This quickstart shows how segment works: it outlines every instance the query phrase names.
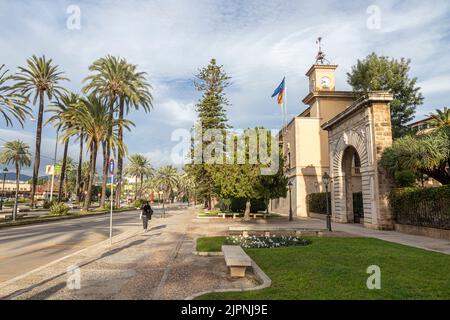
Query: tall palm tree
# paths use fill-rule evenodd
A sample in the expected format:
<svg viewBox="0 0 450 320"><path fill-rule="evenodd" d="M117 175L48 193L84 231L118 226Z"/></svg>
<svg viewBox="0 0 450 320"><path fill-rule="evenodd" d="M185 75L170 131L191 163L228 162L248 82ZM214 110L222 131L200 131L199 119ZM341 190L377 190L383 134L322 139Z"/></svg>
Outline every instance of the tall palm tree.
<svg viewBox="0 0 450 320"><path fill-rule="evenodd" d="M113 119L111 120L109 112L104 104L105 100L91 94L89 97L80 99L79 107L74 110L74 118L83 130L86 137L86 145L90 147L91 155L90 168L88 185L86 190L87 192L84 202L83 210L87 211L91 203L91 197L95 174L96 170L97 154L99 147L104 140L108 139L111 141L112 147L116 147L124 153L125 145L118 145L117 132L117 128L119 124L119 120ZM78 127L72 127L67 129L64 134L63 139L71 136L77 133L79 129ZM130 130L130 126L134 125L131 121L125 120L121 123L126 129ZM112 133L110 136L110 127L112 127Z"/></svg>
<svg viewBox="0 0 450 320"><path fill-rule="evenodd" d="M139 199L142 195L144 177L149 178L154 175L154 170L150 163L150 160L144 156L140 154L133 154L128 157L128 163L124 173L128 176L134 177L136 182L135 187L135 201L139 195ZM140 183L139 192L138 191L138 179Z"/></svg>
<svg viewBox="0 0 450 320"><path fill-rule="evenodd" d="M42 131L45 94L50 101L54 96L58 96L66 91L63 87L59 86L59 82L69 80L63 76L63 72L58 71L58 66L53 64L52 59L48 59L44 56L38 58L34 54L31 58L27 59L27 67L18 67L19 71L12 77L16 82L14 90L28 99L34 94L33 102L34 106L39 101L36 135L35 153L31 194L31 206L34 207L35 196L40 164L41 138Z"/></svg>
<svg viewBox="0 0 450 320"><path fill-rule="evenodd" d="M146 80L147 73L137 71L137 65L129 64L124 59L122 63L127 72L125 74L124 88L119 97L119 106L118 115L120 121L124 119L125 108L128 115L132 106L136 111L141 107L146 113L150 111L152 107L153 98L150 92L152 88L150 84ZM120 198L122 186L123 164L123 157L119 152L118 156L117 167L117 172L118 182L115 203L120 207ZM118 136L120 143L123 143L123 128L119 125Z"/></svg>
<svg viewBox="0 0 450 320"><path fill-rule="evenodd" d="M430 115L432 119L430 119L429 123L435 127L440 128L440 127L449 126L450 124L450 109L444 106L443 110L436 109L436 113L431 113Z"/></svg>
<svg viewBox="0 0 450 320"><path fill-rule="evenodd" d="M167 195L171 195L178 186L179 180L179 176L176 168L171 165L167 165L160 168L157 172L155 179L157 184L163 192L163 202L167 201Z"/></svg>
<svg viewBox="0 0 450 320"><path fill-rule="evenodd" d="M78 129L77 131L81 130L80 129L74 116L75 111L74 108L78 108L79 98L77 94L70 92L72 93L63 94L59 97L56 97L56 101L49 105L53 108L51 108L46 111L54 114L48 119L47 123L53 123L58 131L66 131L70 128L74 127ZM71 137L66 135L65 135L63 140L64 144L64 148L63 157L59 187L58 194L58 202L62 201L62 195L66 174L66 170L68 151L69 142Z"/></svg>
<svg viewBox="0 0 450 320"><path fill-rule="evenodd" d="M31 166L31 158L30 147L25 143L19 140L15 140L5 143L5 144L1 153L0 154L0 162L4 164L14 164L16 171L16 185L15 202L13 212L13 221L16 221L17 211L18 199L20 176L20 171L22 166Z"/></svg>
<svg viewBox="0 0 450 320"><path fill-rule="evenodd" d="M108 55L107 56L96 60L88 69L93 73L83 80L86 84L82 91L86 93L94 94L106 100L111 124L114 117L114 113L116 110L119 96L123 94L127 70L124 66L125 64L124 59ZM103 146L103 163L102 186L102 191L100 203L100 206L104 206L106 197L106 189L108 169L107 164L111 156L111 145L105 143ZM112 135L112 125L109 129L109 135Z"/></svg>
<svg viewBox="0 0 450 320"><path fill-rule="evenodd" d="M22 127L24 122L27 115L31 115L30 108L26 104L26 100L23 96L13 93L12 87L8 86L7 82L12 79L13 76L7 75L9 70L4 70L5 65L0 65L0 113L3 117L5 121L7 126L13 125L12 118L16 119Z"/></svg>

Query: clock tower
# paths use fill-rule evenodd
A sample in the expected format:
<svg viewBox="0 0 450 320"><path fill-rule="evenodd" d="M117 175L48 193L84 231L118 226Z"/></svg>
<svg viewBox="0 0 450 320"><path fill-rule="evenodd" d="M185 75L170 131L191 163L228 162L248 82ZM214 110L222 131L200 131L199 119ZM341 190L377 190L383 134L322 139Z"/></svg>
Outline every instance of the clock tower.
<svg viewBox="0 0 450 320"><path fill-rule="evenodd" d="M308 71L306 74L309 78L309 92L327 91L335 91L335 71L338 66L334 65L314 64Z"/></svg>

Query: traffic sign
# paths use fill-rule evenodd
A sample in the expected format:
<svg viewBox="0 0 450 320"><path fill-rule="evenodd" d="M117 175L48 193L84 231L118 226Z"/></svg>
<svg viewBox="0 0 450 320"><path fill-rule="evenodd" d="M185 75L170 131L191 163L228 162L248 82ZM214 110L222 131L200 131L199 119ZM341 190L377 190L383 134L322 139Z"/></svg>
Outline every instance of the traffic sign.
<svg viewBox="0 0 450 320"><path fill-rule="evenodd" d="M114 159L110 159L109 164L109 172L110 174L114 174L115 164L115 163Z"/></svg>

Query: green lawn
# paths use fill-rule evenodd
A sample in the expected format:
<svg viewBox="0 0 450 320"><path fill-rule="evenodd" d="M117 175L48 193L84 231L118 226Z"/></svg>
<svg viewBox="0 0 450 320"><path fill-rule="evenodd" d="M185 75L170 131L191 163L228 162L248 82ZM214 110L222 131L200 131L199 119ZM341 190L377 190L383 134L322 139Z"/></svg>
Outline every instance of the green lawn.
<svg viewBox="0 0 450 320"><path fill-rule="evenodd" d="M370 238L315 238L307 238L312 240L312 244L307 246L270 249L247 249L246 251L272 280L272 286L266 289L241 293L217 293L204 295L198 299L255 299L259 300L270 299L450 299L450 256ZM366 286L367 277L371 276L365 272L369 265L378 265L381 269L381 290L369 290ZM219 250L225 237L217 237L208 239L199 239L197 250Z"/></svg>

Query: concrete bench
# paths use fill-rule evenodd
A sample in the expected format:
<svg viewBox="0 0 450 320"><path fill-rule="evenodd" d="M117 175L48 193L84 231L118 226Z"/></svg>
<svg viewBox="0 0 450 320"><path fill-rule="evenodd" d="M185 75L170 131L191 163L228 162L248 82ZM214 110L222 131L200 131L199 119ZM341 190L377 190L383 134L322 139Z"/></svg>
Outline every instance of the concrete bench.
<svg viewBox="0 0 450 320"><path fill-rule="evenodd" d="M224 256L226 265L230 269L230 273L231 277L245 277L246 268L251 266L251 259L244 251L240 246L226 245L222 245L222 252Z"/></svg>
<svg viewBox="0 0 450 320"><path fill-rule="evenodd" d="M248 237L250 233L262 233L266 236L270 236L272 232L273 233L286 232L291 232L297 235L315 235L322 236L324 230L318 229L309 229L296 227L282 226L230 226L229 229L229 233L240 233L243 237Z"/></svg>
<svg viewBox="0 0 450 320"><path fill-rule="evenodd" d="M232 216L233 219L235 219L240 215L237 213L219 213L218 215L222 217L224 220L227 216L230 217Z"/></svg>
<svg viewBox="0 0 450 320"><path fill-rule="evenodd" d="M254 218L261 217L265 218L266 214L262 213L250 213L250 217Z"/></svg>

